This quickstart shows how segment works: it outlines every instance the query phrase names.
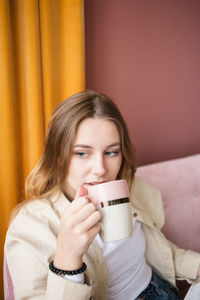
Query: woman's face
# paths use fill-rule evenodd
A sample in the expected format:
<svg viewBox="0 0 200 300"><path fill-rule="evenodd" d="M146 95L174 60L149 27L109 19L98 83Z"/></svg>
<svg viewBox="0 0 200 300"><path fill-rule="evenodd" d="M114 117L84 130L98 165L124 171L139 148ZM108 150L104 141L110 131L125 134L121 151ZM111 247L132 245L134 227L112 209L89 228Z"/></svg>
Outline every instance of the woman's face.
<svg viewBox="0 0 200 300"><path fill-rule="evenodd" d="M69 165L68 173L65 179L64 185L64 189L68 196L73 199L77 190L80 186L84 186L87 190L88 186L108 181L115 180L121 167L122 161L121 145L119 133L117 127L112 121L102 119L88 118L81 122L78 128L76 136L73 144L71 157Z"/></svg>

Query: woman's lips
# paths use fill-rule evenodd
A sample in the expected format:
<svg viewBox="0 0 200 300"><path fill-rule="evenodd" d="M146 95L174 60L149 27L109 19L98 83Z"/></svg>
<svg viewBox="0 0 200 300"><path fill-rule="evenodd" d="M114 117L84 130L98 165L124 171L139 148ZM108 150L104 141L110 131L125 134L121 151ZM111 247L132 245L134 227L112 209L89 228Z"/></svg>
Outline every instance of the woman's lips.
<svg viewBox="0 0 200 300"><path fill-rule="evenodd" d="M99 181L95 182L86 183L83 185L86 189L87 188L91 186L94 186L99 184L107 182L108 181Z"/></svg>
<svg viewBox="0 0 200 300"><path fill-rule="evenodd" d="M92 186L104 183L107 181L101 181L99 182L90 182L89 185L93 185Z"/></svg>

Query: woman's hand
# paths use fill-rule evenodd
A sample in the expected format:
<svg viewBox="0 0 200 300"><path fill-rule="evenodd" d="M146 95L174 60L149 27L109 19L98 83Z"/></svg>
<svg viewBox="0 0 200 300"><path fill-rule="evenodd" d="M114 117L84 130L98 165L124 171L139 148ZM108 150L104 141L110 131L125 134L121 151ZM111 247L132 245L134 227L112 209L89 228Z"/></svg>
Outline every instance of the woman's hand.
<svg viewBox="0 0 200 300"><path fill-rule="evenodd" d="M99 221L101 220L101 216L100 212L96 210L96 206L88 200L87 193L83 187L80 187L76 194L75 198L68 208L65 211L61 219L60 229L58 235L57 248L54 260L54 264L57 268L65 270L74 270L80 268L82 264L82 258L84 254L87 250L100 229Z"/></svg>

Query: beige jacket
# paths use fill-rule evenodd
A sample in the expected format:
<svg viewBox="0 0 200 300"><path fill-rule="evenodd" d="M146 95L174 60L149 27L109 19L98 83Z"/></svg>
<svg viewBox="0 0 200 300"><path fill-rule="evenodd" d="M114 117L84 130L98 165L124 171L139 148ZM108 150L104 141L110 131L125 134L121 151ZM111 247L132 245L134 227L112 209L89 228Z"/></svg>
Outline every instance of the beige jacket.
<svg viewBox="0 0 200 300"><path fill-rule="evenodd" d="M8 230L5 245L5 254L12 279L14 287L15 300L29 299L36 300L83 300L94 299L103 300L107 299L107 290L108 286L107 273L102 255L96 241L94 241L85 255L84 260L88 267L85 273L85 284L74 283L59 276L49 271L48 264L54 257L60 221L60 217L69 202L60 191L52 199L44 201L36 200L24 205L18 214L12 222ZM174 285L175 285L175 279L186 279L191 282L195 282L198 268L200 264L200 255L192 251L186 251L178 248L166 239L160 230L164 222L164 217L160 192L140 179L136 178L132 189L130 198L133 206L134 217L142 223L142 227L146 238L146 257L147 261L157 273Z"/></svg>

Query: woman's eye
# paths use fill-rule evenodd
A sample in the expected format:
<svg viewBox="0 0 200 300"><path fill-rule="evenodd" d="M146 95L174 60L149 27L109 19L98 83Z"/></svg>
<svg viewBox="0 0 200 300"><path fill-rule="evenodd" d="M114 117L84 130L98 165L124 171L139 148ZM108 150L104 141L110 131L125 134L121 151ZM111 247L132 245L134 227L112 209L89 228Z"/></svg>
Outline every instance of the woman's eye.
<svg viewBox="0 0 200 300"><path fill-rule="evenodd" d="M110 157L118 155L119 151L106 151L105 154L107 156L112 156Z"/></svg>
<svg viewBox="0 0 200 300"><path fill-rule="evenodd" d="M75 155L80 158L84 158L87 157L87 153L85 152L76 152Z"/></svg>

